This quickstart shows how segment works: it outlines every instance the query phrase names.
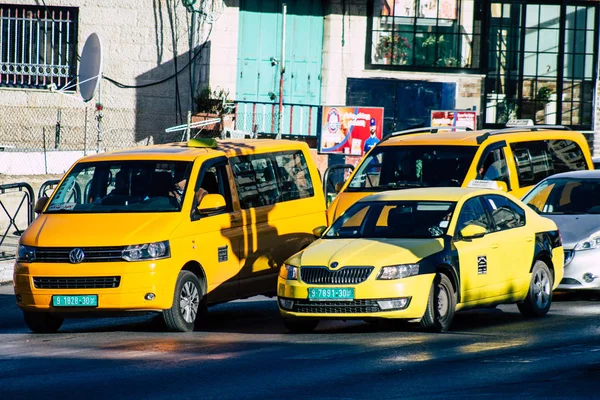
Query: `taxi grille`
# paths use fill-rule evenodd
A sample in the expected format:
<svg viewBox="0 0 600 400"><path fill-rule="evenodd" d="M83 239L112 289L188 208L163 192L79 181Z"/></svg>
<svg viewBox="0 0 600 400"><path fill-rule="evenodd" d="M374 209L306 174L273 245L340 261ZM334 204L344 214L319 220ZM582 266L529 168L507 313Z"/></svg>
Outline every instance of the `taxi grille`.
<svg viewBox="0 0 600 400"><path fill-rule="evenodd" d="M33 277L33 281L35 288L42 289L87 289L110 288L119 288L121 276L106 276L104 277Z"/></svg>
<svg viewBox="0 0 600 400"><path fill-rule="evenodd" d="M122 251L126 248L123 246L114 246L110 247L79 247L84 253L85 256L81 263L92 262L108 262L123 261L122 256ZM35 251L35 262L54 263L70 263L69 253L76 247L38 247Z"/></svg>
<svg viewBox="0 0 600 400"><path fill-rule="evenodd" d="M380 312L381 310L376 300L364 300L344 301L312 302L305 300L295 301L293 309L294 312L303 313L316 313L339 314L362 313L373 313Z"/></svg>
<svg viewBox="0 0 600 400"><path fill-rule="evenodd" d="M564 266L568 265L571 262L574 255L574 251L572 250L564 250Z"/></svg>
<svg viewBox="0 0 600 400"><path fill-rule="evenodd" d="M375 267L344 267L338 270L331 270L324 266L320 267L300 267L300 277L303 282L310 284L322 284L320 285L334 284L338 285L343 284L358 284L364 282L370 275L374 268Z"/></svg>

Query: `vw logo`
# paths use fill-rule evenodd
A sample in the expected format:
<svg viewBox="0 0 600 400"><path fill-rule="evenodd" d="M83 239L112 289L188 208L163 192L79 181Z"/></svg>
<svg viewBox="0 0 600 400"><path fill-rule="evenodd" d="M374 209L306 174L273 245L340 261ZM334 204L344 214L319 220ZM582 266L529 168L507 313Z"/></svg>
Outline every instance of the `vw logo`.
<svg viewBox="0 0 600 400"><path fill-rule="evenodd" d="M337 266L340 264L338 262L334 262L330 264L330 268L334 269L338 267Z"/></svg>
<svg viewBox="0 0 600 400"><path fill-rule="evenodd" d="M69 254L69 259L71 263L76 264L80 263L84 260L85 254L82 249L78 248L74 248Z"/></svg>

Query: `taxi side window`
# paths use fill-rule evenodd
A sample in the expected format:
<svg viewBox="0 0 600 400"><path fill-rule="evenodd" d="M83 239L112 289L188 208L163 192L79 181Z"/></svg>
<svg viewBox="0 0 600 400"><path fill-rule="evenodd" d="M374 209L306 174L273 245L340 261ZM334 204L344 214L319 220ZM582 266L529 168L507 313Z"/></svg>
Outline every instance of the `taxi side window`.
<svg viewBox="0 0 600 400"><path fill-rule="evenodd" d="M482 204L480 197L476 197L466 201L463 206L460 212L456 228L456 233L458 233L465 227L470 224L477 225L485 228L487 233L491 231L491 224L488 216Z"/></svg>
<svg viewBox="0 0 600 400"><path fill-rule="evenodd" d="M497 181L502 181L509 185L509 176L507 164L503 148L497 148L489 152L481 164L478 170L478 179Z"/></svg>
<svg viewBox="0 0 600 400"><path fill-rule="evenodd" d="M233 210L231 191L228 178L226 166L226 161L221 161L218 163L201 168L195 189L195 194L193 208L194 209L198 206L201 199L205 194L219 194L223 196L226 202L226 208L225 212L232 212Z"/></svg>
<svg viewBox="0 0 600 400"><path fill-rule="evenodd" d="M493 221L493 231L500 231L520 227L525 225L525 212L517 205L503 196L489 195L485 197L484 203Z"/></svg>

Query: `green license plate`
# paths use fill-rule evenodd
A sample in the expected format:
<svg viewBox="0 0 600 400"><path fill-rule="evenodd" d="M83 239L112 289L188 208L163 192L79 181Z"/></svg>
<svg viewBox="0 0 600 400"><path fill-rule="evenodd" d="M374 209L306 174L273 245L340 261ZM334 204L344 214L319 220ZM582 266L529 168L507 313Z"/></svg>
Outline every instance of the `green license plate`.
<svg viewBox="0 0 600 400"><path fill-rule="evenodd" d="M354 288L308 288L308 296L309 300L314 301L345 301L354 299Z"/></svg>
<svg viewBox="0 0 600 400"><path fill-rule="evenodd" d="M52 298L52 303L54 307L98 307L98 295L53 295Z"/></svg>

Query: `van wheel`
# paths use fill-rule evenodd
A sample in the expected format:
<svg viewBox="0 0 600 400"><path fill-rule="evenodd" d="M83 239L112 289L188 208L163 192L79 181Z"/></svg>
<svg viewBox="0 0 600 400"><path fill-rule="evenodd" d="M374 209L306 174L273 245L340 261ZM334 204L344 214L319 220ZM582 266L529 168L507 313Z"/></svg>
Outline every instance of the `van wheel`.
<svg viewBox="0 0 600 400"><path fill-rule="evenodd" d="M36 333L53 333L57 332L62 325L64 320L63 318L50 313L44 312L31 312L23 311L24 319L27 325L30 330Z"/></svg>
<svg viewBox="0 0 600 400"><path fill-rule="evenodd" d="M284 318L283 321L285 326L290 332L295 333L309 333L313 331L317 326L320 320L314 319L308 319L288 318Z"/></svg>
<svg viewBox="0 0 600 400"><path fill-rule="evenodd" d="M551 307L552 297L553 278L547 265L542 260L537 260L534 265L531 276L531 280L529 290L527 296L523 302L517 303L518 308L522 315L529 317L540 317L545 316Z"/></svg>
<svg viewBox="0 0 600 400"><path fill-rule="evenodd" d="M171 308L163 311L163 317L168 330L174 331L185 332L193 331L198 314L203 303L204 294L199 280L196 275L189 271L184 270L179 273L175 289L173 301Z"/></svg>
<svg viewBox="0 0 600 400"><path fill-rule="evenodd" d="M426 310L420 322L420 326L425 329L434 332L444 332L448 330L452 322L454 316L456 304L456 296L452 284L449 279L445 274L438 273L434 279L430 292Z"/></svg>

